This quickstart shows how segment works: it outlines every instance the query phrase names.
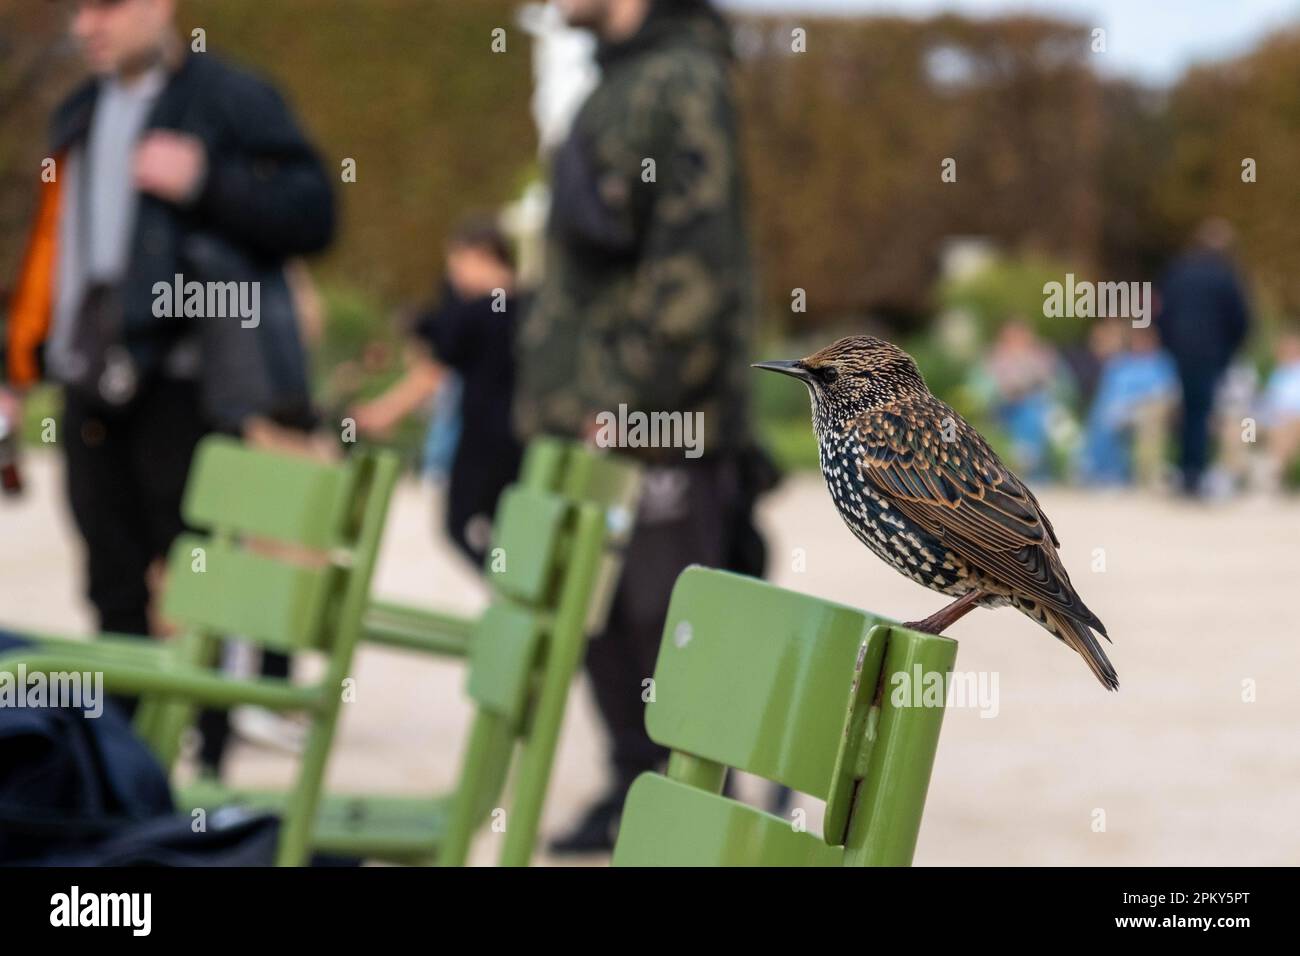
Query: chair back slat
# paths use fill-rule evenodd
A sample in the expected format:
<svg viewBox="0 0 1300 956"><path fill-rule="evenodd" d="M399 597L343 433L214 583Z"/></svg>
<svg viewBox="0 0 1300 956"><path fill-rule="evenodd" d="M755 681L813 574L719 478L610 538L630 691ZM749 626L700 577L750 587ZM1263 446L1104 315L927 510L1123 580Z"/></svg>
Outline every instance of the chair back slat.
<svg viewBox="0 0 1300 956"><path fill-rule="evenodd" d="M655 699L647 707L647 731L656 743L762 776L822 799L828 797L840 733L852 691L857 655L870 628L878 619L863 611L777 588L755 579L694 566L680 576L673 592L655 673Z"/></svg>
<svg viewBox="0 0 1300 956"><path fill-rule="evenodd" d="M348 517L347 512L353 496L353 470L346 466L249 448L230 437L214 436L205 439L196 450L181 509L187 523L199 529L214 529L318 549L335 547Z"/></svg>
<svg viewBox="0 0 1300 956"><path fill-rule="evenodd" d="M543 491L554 491L558 489L562 481L572 443L557 438L544 436L532 439L526 447L517 483L523 486Z"/></svg>
<svg viewBox="0 0 1300 956"><path fill-rule="evenodd" d="M557 496L516 485L506 489L500 500L493 529L493 541L485 560L487 583L492 590L522 604L534 606L542 605L550 599L559 570L560 546L569 503Z"/></svg>
<svg viewBox="0 0 1300 956"><path fill-rule="evenodd" d="M534 490L556 493L574 500L593 503L607 511L607 544L617 547L625 543L632 530L641 481L641 469L635 462L627 458L593 449L578 443L543 436L530 442L525 454L518 484Z"/></svg>
<svg viewBox="0 0 1300 956"><path fill-rule="evenodd" d="M635 506L640 484L640 469L630 460L613 454L601 453L583 446L572 446L569 451L568 464L558 491L574 499L590 502L615 511L626 511Z"/></svg>
<svg viewBox="0 0 1300 956"><path fill-rule="evenodd" d="M185 534L173 544L163 606L164 616L188 629L218 636L236 636L282 651L323 648L327 629L323 626L330 594L331 575L337 570L327 565L311 567L277 559L224 541Z"/></svg>
<svg viewBox="0 0 1300 956"><path fill-rule="evenodd" d="M843 859L843 847L830 846L813 834L794 828L791 821L657 774L645 774L638 778L629 792L624 809L624 820L633 822L625 835L621 831L612 863L619 866L840 866Z"/></svg>
<svg viewBox="0 0 1300 956"><path fill-rule="evenodd" d="M476 624L470 644L468 694L480 707L501 715L511 729L517 729L523 720L543 634L542 622L538 613L500 600L488 607Z"/></svg>

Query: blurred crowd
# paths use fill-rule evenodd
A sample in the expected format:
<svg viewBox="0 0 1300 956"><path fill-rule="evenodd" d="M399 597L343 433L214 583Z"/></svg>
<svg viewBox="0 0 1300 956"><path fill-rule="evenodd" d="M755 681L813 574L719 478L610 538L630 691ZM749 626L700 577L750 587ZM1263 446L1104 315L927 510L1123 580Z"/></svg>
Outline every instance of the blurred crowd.
<svg viewBox="0 0 1300 956"><path fill-rule="evenodd" d="M1150 489L1174 489L1189 497L1223 498L1240 492L1279 492L1297 459L1300 418L1300 334L1287 330L1276 338L1269 374L1261 379L1254 360L1242 351L1251 326L1245 293L1231 254L1231 228L1217 218L1203 224L1186 253L1170 264L1157 288L1154 323L1116 317L1092 319L1086 339L1079 347L1059 348L1044 339L1025 316L1013 316L1002 325L967 383L1005 438L1008 454L1027 478L1040 482L1062 478L1090 487L1138 486Z"/></svg>

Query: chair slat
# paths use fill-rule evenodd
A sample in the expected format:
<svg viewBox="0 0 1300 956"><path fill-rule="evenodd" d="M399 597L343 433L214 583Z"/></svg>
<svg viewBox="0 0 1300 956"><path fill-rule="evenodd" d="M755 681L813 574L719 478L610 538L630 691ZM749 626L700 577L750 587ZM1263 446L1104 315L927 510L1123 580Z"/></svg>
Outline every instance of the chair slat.
<svg viewBox="0 0 1300 956"><path fill-rule="evenodd" d="M525 452L517 483L535 490L553 492L557 490L563 478L568 458L570 443L552 437L538 437L529 442Z"/></svg>
<svg viewBox="0 0 1300 956"><path fill-rule="evenodd" d="M239 637L281 650L319 648L324 642L323 618L329 595L331 567L303 567L210 539L187 535L175 541L170 557L163 609L167 618L188 628L222 636Z"/></svg>
<svg viewBox="0 0 1300 956"><path fill-rule="evenodd" d="M858 652L869 629L878 619L863 611L784 590L747 577L696 567L685 570L674 589L655 673L655 698L647 707L647 731L657 743L768 778L823 799L827 798L851 691Z"/></svg>
<svg viewBox="0 0 1300 956"><path fill-rule="evenodd" d="M570 512L570 504L562 497L518 486L511 486L502 495L493 532L493 545L485 560L488 584L496 591L524 604L539 605L548 600L559 569L559 546L566 518Z"/></svg>
<svg viewBox="0 0 1300 956"><path fill-rule="evenodd" d="M640 481L640 470L632 461L612 454L601 453L579 446L570 449L570 458L560 491L569 497L594 503L608 509L629 510L637 500Z"/></svg>
<svg viewBox="0 0 1300 956"><path fill-rule="evenodd" d="M504 716L511 727L516 727L522 722L541 640L541 626L536 613L500 601L488 607L476 625L470 644L469 695L483 707Z"/></svg>
<svg viewBox="0 0 1300 956"><path fill-rule="evenodd" d="M844 848L831 846L806 831L796 829L793 823L730 799L656 774L644 774L635 781L626 801L613 863L617 866L840 866Z"/></svg>
<svg viewBox="0 0 1300 956"><path fill-rule="evenodd" d="M183 514L187 523L205 529L217 528L317 549L327 549L337 543L353 493L351 468L247 448L231 438L211 437L198 447L183 502Z"/></svg>

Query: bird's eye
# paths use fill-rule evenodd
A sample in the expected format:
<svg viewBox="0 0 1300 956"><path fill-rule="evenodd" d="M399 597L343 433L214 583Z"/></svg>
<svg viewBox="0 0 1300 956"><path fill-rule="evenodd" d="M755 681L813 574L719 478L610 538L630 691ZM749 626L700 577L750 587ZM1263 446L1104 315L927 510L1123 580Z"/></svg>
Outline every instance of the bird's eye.
<svg viewBox="0 0 1300 956"><path fill-rule="evenodd" d="M818 376L822 383L829 386L837 380L839 372L834 366L826 366L818 371Z"/></svg>

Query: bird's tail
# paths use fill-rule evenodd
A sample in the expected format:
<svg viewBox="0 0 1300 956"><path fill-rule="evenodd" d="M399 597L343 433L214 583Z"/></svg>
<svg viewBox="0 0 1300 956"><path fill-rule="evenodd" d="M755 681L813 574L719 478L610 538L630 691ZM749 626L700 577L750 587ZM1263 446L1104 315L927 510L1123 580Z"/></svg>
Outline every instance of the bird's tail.
<svg viewBox="0 0 1300 956"><path fill-rule="evenodd" d="M1047 615L1052 625L1053 632L1070 647L1080 654L1099 681L1110 690L1118 690L1119 685L1117 673L1090 628L1085 624L1063 615L1048 611Z"/></svg>

